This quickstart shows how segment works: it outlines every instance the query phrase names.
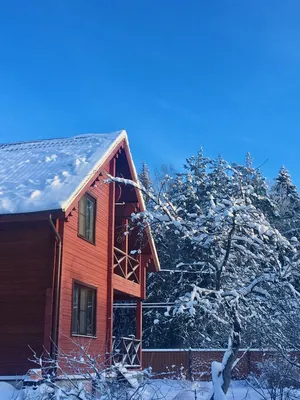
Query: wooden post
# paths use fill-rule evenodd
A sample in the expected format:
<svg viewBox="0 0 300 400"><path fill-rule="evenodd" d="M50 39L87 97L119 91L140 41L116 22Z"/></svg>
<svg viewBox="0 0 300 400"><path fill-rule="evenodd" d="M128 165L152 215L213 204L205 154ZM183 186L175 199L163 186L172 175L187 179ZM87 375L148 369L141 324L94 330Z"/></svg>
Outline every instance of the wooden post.
<svg viewBox="0 0 300 400"><path fill-rule="evenodd" d="M188 353L188 372L189 380L192 380L192 352L191 348L189 348Z"/></svg>
<svg viewBox="0 0 300 400"><path fill-rule="evenodd" d="M125 218L125 251L126 255L125 262L125 279L127 279L128 275L128 262L129 248L128 225L129 221L128 218Z"/></svg>
<svg viewBox="0 0 300 400"><path fill-rule="evenodd" d="M140 253L137 258L138 264L139 264L137 274L138 278L138 282L141 288L141 296L143 299L143 295L142 291L143 293L142 284L143 286L142 277L142 258Z"/></svg>
<svg viewBox="0 0 300 400"><path fill-rule="evenodd" d="M136 310L136 338L140 340L140 344L139 351L138 356L139 354L140 364L142 368L142 301L140 298L138 301L137 299Z"/></svg>
<svg viewBox="0 0 300 400"><path fill-rule="evenodd" d="M141 255L140 260L140 269L141 269L140 273L140 277L141 297L142 299L146 299L146 281L147 265L149 258L149 256L147 255Z"/></svg>
<svg viewBox="0 0 300 400"><path fill-rule="evenodd" d="M107 305L107 327L106 331L107 351L107 359L109 364L111 364L112 347L113 325L113 278L114 270L113 272L114 256L114 248L115 226L115 183L111 182L109 188L109 226L110 228L108 234L108 262ZM114 178L116 174L116 160L117 159L113 158L110 163L110 173Z"/></svg>

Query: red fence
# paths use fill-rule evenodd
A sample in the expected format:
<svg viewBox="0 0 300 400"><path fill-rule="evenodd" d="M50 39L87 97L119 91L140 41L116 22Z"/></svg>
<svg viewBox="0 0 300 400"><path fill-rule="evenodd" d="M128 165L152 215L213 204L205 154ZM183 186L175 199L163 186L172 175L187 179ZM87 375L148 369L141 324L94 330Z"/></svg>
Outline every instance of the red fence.
<svg viewBox="0 0 300 400"><path fill-rule="evenodd" d="M217 361L221 362L225 351L225 349L152 349L143 349L143 367L147 368L151 366L153 374L166 376L185 375L189 379L211 380L210 370L212 361ZM233 379L245 379L251 373L258 373L258 363L262 362L265 358L269 358L275 355L271 351L267 351L253 349L249 350L241 350L238 355L239 361L233 371Z"/></svg>

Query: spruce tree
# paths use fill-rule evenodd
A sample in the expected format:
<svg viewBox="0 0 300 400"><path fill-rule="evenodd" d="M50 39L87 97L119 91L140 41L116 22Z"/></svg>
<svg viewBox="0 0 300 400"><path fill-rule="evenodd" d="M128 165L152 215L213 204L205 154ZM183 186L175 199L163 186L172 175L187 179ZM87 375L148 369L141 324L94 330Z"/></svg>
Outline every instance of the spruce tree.
<svg viewBox="0 0 300 400"><path fill-rule="evenodd" d="M277 216L275 220L275 223L280 232L290 238L295 237L300 238L300 198L296 186L292 182L291 177L287 169L283 166L282 166L275 181L275 183L271 189L271 197L275 204L277 208Z"/></svg>
<svg viewBox="0 0 300 400"><path fill-rule="evenodd" d="M138 175L138 177L140 184L144 187L146 192L152 192L153 190L153 186L152 181L150 175L150 171L145 161L143 161L142 164L140 172ZM150 206L149 196L147 194L143 194L144 200L147 208L151 207Z"/></svg>
<svg viewBox="0 0 300 400"><path fill-rule="evenodd" d="M143 161L142 164L140 172L138 175L139 180L140 182L146 190L150 190L152 187L152 183L150 175L150 171L145 161Z"/></svg>
<svg viewBox="0 0 300 400"><path fill-rule="evenodd" d="M205 158L201 150L197 156L188 159L183 173L178 174L168 192L148 193L149 198L155 205L152 212L139 213L132 216L133 224L138 218L139 226L144 228L150 225L154 228L163 270L169 264L171 270L181 270L182 276L174 272L175 280L165 279L164 293L156 292L161 296L166 296L165 301L174 300L174 306L167 310L165 316L180 321L177 332L188 334L193 325L197 327L194 333L199 341L203 339L214 340L219 332L228 337L228 346L221 363L213 363L213 375L221 378L213 381L212 400L219 389L226 395L230 382L232 369L236 363L239 350L249 325L253 328L269 324L274 331L282 322L273 307L274 303L281 296L288 308L299 306L299 294L296 286L300 271L299 248L297 239L284 236L274 225L274 204L261 173L249 163L245 165L230 164L220 158L216 160ZM299 201L286 173L282 173L285 179L287 198L296 211ZM128 180L113 178L116 182L128 184ZM135 188L145 191L134 182L130 182ZM292 216L291 221L297 214L288 209ZM189 272L195 273L189 278ZM190 321L188 326L186 320Z"/></svg>

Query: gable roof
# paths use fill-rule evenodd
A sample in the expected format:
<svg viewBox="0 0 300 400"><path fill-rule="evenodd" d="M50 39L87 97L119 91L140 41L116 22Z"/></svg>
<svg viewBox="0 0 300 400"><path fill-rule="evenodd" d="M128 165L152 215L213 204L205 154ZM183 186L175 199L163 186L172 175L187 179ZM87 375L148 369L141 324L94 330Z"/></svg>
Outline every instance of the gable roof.
<svg viewBox="0 0 300 400"><path fill-rule="evenodd" d="M125 130L107 134L88 134L69 138L53 139L0 145L0 214L14 214L45 211L50 210L65 210L70 202L103 163L107 157L119 144L123 140L128 138Z"/></svg>
<svg viewBox="0 0 300 400"><path fill-rule="evenodd" d="M124 141L127 153L133 181L137 182L138 178L129 147L126 130L116 132L101 134L88 134L67 138L56 139L6 144L0 144L0 216L34 213L57 210L66 211L113 151L117 149ZM154 241L149 226L146 231L156 271L160 268L159 261ZM145 210L145 204L141 192L137 190L137 195L141 210Z"/></svg>

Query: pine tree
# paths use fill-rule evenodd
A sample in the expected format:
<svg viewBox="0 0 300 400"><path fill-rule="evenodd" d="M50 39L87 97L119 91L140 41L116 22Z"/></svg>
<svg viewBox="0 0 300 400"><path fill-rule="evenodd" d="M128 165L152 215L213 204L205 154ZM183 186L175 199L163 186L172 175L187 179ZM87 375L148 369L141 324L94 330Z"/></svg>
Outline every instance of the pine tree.
<svg viewBox="0 0 300 400"><path fill-rule="evenodd" d="M296 186L292 182L291 177L287 169L283 166L282 166L275 181L275 183L271 189L271 197L276 205L278 214L276 220L275 218L275 223L277 227L281 232L289 237L294 237L300 238L300 198Z"/></svg>
<svg viewBox="0 0 300 400"><path fill-rule="evenodd" d="M139 218L139 226L153 226L163 270L169 266L174 275L166 278L161 286L151 288L165 301L174 301L175 305L168 310L163 318L169 317L178 334L188 335L191 330L198 335L198 340L214 340L218 336L228 335L228 347L221 364L215 363L220 377L218 389L227 393L231 377L231 371L237 360L238 352L242 343L244 332L268 324L275 331L281 323L279 316L274 308L275 300L287 305L286 311L299 305L300 294L297 290L297 281L300 275L299 242L293 238L285 237L277 228L274 222L275 207L262 174L249 163L245 165L231 164L219 157L215 160L206 158L201 150L197 156L188 159L184 172L178 174L167 192L160 191L156 197L153 193L147 194L155 206L151 212L139 213L132 217L134 222ZM298 204L297 193L284 170L278 182L286 188L284 199L288 199L296 211ZM114 178L116 182L123 183L122 178ZM297 214L292 212L292 221ZM161 330L163 324L156 324ZM176 325L175 320L180 322Z"/></svg>
<svg viewBox="0 0 300 400"><path fill-rule="evenodd" d="M250 165L229 164L220 157L216 160L205 158L201 150L197 156L188 159L183 173L177 175L167 193L159 192L158 197L149 192L149 198L156 204L151 213L139 213L134 219L139 218L140 224L149 224L156 229L155 233L163 268L169 266L171 270L181 270L182 275L174 273L174 279L167 277L157 291L157 295L165 301L175 301L175 305L167 312L178 332L186 334L196 326L194 333L201 339L214 340L220 331L223 336L227 331L228 339L228 348L221 363L218 367L222 374L222 390L226 394L231 378L231 371L237 359L238 352L242 342L242 335L247 328L267 324L274 324L274 330L280 322L274 312L272 299L284 296L288 304L295 304L290 300L295 298L295 284L299 274L299 253L296 242L285 237L274 226L272 216L274 212L273 204L261 173ZM176 318L182 326L175 325ZM114 179L122 184L122 178Z"/></svg>
<svg viewBox="0 0 300 400"><path fill-rule="evenodd" d="M151 190L152 186L153 186L152 183L150 175L150 171L145 161L143 161L142 164L140 174L139 172L138 177L140 182L146 190Z"/></svg>
<svg viewBox="0 0 300 400"><path fill-rule="evenodd" d="M150 175L150 171L145 161L143 161L142 164L140 173L138 174L138 178L140 183L145 189L147 192L151 192L153 191L153 187L152 182ZM146 206L146 208L149 208L150 205L149 196L148 196L144 193L143 195Z"/></svg>
<svg viewBox="0 0 300 400"><path fill-rule="evenodd" d="M253 159L249 151L248 153L247 151L245 159L245 164L246 168L253 168Z"/></svg>
<svg viewBox="0 0 300 400"><path fill-rule="evenodd" d="M267 218L274 215L275 210L272 202L269 197L267 185L259 170L253 168L251 158L248 154L246 165L229 164L220 156L215 159L210 159L204 156L201 149L196 156L188 158L183 171L169 184L169 191L163 194L175 211L180 219L191 225L191 220L207 213L215 213L210 209L215 204L225 202L230 205L236 197L243 199L249 206L253 205L259 209ZM202 263L198 260L205 256L204 248L199 255L199 248L187 236L183 241L179 229L174 230L167 226L160 225L154 232L162 268L165 272L158 274L151 274L148 280L148 302L173 302L193 284L203 287L208 287L211 280L209 276L202 273ZM212 321L208 319L204 322L205 318L202 313L197 313L191 321L182 316L173 319L169 324L165 323L168 318L160 317L161 324L153 325L153 321L156 317L156 309L147 313L145 320L146 331L144 337L147 346L168 347L193 346L204 347L208 345L218 347L225 347L227 339L221 329L214 327L212 335ZM216 248L212 250L211 258L221 258L223 249L217 254ZM211 246L213 242L213 235L206 237L205 247ZM201 237L205 237L205 230L201 233ZM260 342L258 334L255 341ZM220 221L225 218L220 215ZM176 331L176 336L172 334ZM177 342L179 337L181 342Z"/></svg>

